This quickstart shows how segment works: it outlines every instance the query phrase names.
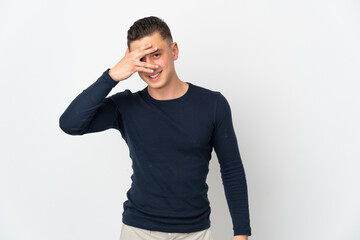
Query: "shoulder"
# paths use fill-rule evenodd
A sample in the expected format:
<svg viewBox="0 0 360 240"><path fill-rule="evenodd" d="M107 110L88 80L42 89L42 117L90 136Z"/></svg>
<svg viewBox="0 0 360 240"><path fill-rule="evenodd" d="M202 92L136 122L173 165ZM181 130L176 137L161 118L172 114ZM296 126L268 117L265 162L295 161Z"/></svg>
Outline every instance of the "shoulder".
<svg viewBox="0 0 360 240"><path fill-rule="evenodd" d="M124 90L116 93L108 97L117 107L120 110L124 108L124 106L128 105L134 97L135 93L133 93L130 89L126 89Z"/></svg>
<svg viewBox="0 0 360 240"><path fill-rule="evenodd" d="M130 89L126 89L120 92L118 92L110 96L109 98L115 102L117 102L123 99L127 98L131 98L133 94Z"/></svg>
<svg viewBox="0 0 360 240"><path fill-rule="evenodd" d="M192 84L193 89L195 93L198 97L206 98L207 100L211 100L211 102L216 103L216 102L220 96L221 94L222 96L221 92L213 89L207 88L209 87L201 86L196 84Z"/></svg>
<svg viewBox="0 0 360 240"><path fill-rule="evenodd" d="M203 96L207 99L211 101L214 105L215 108L217 108L225 106L227 107L229 104L229 103L225 96L221 91L212 89L206 87L193 84L194 88L196 92L199 96Z"/></svg>
<svg viewBox="0 0 360 240"><path fill-rule="evenodd" d="M200 92L204 94L208 94L213 95L217 93L218 93L218 91L211 89L207 87L198 85L199 84L190 83L195 91Z"/></svg>

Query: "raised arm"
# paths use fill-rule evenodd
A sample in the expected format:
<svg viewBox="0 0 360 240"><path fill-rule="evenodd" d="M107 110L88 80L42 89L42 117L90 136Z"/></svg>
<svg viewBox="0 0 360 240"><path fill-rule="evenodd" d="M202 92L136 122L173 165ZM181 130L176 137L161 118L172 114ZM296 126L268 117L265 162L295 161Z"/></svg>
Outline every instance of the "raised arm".
<svg viewBox="0 0 360 240"><path fill-rule="evenodd" d="M83 91L74 99L61 116L59 120L60 128L66 133L72 135L82 135L86 133L97 132L112 128L119 129L118 120L118 111L115 104L110 97L106 98L109 93L119 82L112 79L108 72L110 69L109 67L96 81Z"/></svg>
<svg viewBox="0 0 360 240"><path fill-rule="evenodd" d="M237 140L233 126L230 105L224 96L218 91L218 98L215 111L215 124L213 138L213 145L219 161L222 180L229 209L233 225L234 236L241 235L251 235L251 231L249 213L248 197L246 177L239 150Z"/></svg>
<svg viewBox="0 0 360 240"><path fill-rule="evenodd" d="M156 48L152 48L150 43L130 52L129 48L126 49L125 55L113 68L109 68L91 85L76 97L67 108L60 118L59 121L60 128L66 133L73 135L82 135L86 133L97 132L112 128L120 129L119 122L120 118L119 116L120 112L112 98L113 97L106 97L114 86L115 87L119 82L127 79L134 73L140 71L150 73L158 67L155 65L140 61L140 59L156 50ZM120 92L116 94L125 94L125 92Z"/></svg>

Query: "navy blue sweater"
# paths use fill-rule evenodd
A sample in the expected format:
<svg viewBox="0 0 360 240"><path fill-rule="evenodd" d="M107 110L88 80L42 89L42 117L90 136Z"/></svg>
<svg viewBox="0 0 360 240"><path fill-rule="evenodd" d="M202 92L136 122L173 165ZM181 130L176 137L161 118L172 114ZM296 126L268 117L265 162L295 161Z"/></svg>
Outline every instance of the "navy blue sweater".
<svg viewBox="0 0 360 240"><path fill-rule="evenodd" d="M125 224L153 231L186 233L204 230L210 227L210 215L211 209L207 194L208 188L206 181L213 147L217 155L221 170L221 176L229 211L232 219L234 235L251 235L246 178L233 126L230 106L226 99L220 92L207 89L188 82L189 87L186 93L178 98L167 100L157 100L150 96L146 88L133 93L128 89L107 97L109 93L119 82L112 79L108 73L109 67L94 83L80 93L71 103L59 119L60 128L67 134L78 135L102 131L112 128L118 130L128 146L133 170L131 187L127 192L127 199L123 204L123 210L122 220Z"/></svg>

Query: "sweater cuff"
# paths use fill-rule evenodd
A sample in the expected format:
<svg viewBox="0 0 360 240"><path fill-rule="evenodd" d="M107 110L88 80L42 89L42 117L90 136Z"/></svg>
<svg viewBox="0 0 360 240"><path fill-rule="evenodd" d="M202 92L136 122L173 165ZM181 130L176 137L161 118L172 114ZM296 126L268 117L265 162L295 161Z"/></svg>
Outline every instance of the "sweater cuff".
<svg viewBox="0 0 360 240"><path fill-rule="evenodd" d="M112 87L114 87L120 82L118 81L113 80L109 74L109 70L112 68L109 68L104 71L102 76L107 83Z"/></svg>
<svg viewBox="0 0 360 240"><path fill-rule="evenodd" d="M235 227L234 232L234 236L239 235L246 235L251 236L251 229L250 227L246 229L236 229Z"/></svg>

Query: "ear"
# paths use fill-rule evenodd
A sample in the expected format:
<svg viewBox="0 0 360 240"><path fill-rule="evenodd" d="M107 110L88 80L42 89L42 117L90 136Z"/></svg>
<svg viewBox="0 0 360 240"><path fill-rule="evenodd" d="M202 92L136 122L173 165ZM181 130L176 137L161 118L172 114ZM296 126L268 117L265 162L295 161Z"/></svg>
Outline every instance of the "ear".
<svg viewBox="0 0 360 240"><path fill-rule="evenodd" d="M179 59L178 58L179 51L178 46L176 42L172 43L172 49L173 59L175 60Z"/></svg>

